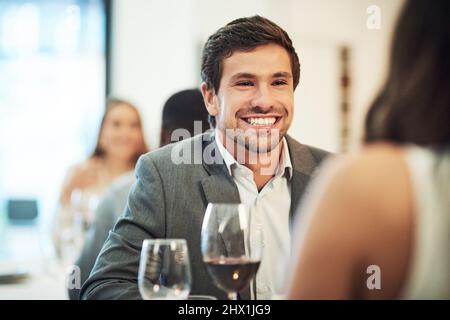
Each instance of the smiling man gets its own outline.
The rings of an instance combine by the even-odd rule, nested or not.
[[[257,276],[251,287],[240,292],[240,299],[268,299],[279,293],[279,280],[284,270],[282,262],[288,259],[290,248],[290,225],[297,206],[314,170],[326,155],[325,151],[301,144],[288,136],[287,132],[291,124],[294,110],[294,91],[299,82],[300,68],[298,57],[286,32],[268,19],[258,16],[233,21],[210,36],[204,47],[201,73],[203,81],[201,87],[206,107],[210,115],[211,132],[163,148],[142,156],[137,165],[136,172],[137,180],[130,193],[126,210],[110,234],[101,252],[91,275],[82,288],[82,299],[140,299],[137,281],[140,253],[143,240],[149,238],[182,238],[187,240],[193,277],[191,293],[212,295],[222,299],[227,295],[216,287],[207,273],[200,251],[200,231],[207,203],[243,203],[250,208],[255,218],[251,222],[263,231],[263,257]],[[194,150],[191,159],[201,157],[201,163],[174,163],[173,158],[175,150]]]
[[[205,81],[202,85],[202,90],[208,111],[214,119],[212,123],[216,128],[216,136],[218,140],[219,148],[223,146],[232,157],[251,170],[258,190],[262,189],[275,173],[283,148],[282,141],[292,121],[293,115],[293,93],[299,79],[299,65],[298,58],[292,47],[291,57],[287,50],[278,43],[264,43],[250,50],[237,49],[231,56],[224,58],[221,64],[222,74],[218,77],[212,74],[210,78],[220,78],[220,83],[209,83],[208,74],[204,74]],[[215,46],[214,41],[210,41],[208,46]],[[204,64],[209,60],[206,57]],[[296,66],[297,70],[290,66]]]

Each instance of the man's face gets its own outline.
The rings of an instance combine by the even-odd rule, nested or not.
[[[269,44],[256,47],[253,51],[237,51],[222,61],[222,75],[218,93],[210,93],[210,99],[206,99],[209,113],[216,117],[216,126],[222,136],[223,140],[228,138],[244,146],[248,150],[255,152],[260,148],[270,151],[281,141],[291,124],[293,116],[294,90],[290,59],[286,50],[281,46],[274,44]]]

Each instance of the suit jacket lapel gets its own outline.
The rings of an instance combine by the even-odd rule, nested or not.
[[[218,150],[214,137],[211,133],[210,135],[205,135],[205,140],[203,144],[203,166],[210,176],[204,178],[201,182],[203,190],[207,203],[240,203],[240,198],[238,189],[232,178],[229,174],[226,166]]]
[[[293,168],[293,173],[291,187],[291,194],[290,221],[290,225],[292,228],[292,223],[296,215],[297,209],[300,203],[300,200],[303,195],[307,185],[317,165],[317,161],[316,160],[307,146],[301,144],[289,136],[287,135],[286,137],[289,149],[289,151]]]

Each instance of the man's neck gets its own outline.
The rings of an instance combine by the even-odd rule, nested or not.
[[[226,139],[225,134],[218,130],[215,131],[225,149],[230,153],[237,162],[252,170],[255,183],[259,191],[270,181],[275,174],[279,163],[283,147],[283,143],[278,143],[276,147],[267,152],[261,153],[255,152],[238,143],[233,139]]]

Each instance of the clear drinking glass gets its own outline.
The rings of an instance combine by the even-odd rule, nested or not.
[[[255,275],[260,265],[262,254],[262,230],[258,228],[256,223],[252,223],[252,216],[249,210],[242,204],[212,204],[208,204],[202,226],[201,237],[201,248],[203,259],[209,273],[217,286],[221,289],[227,292],[229,299],[236,300],[239,291],[247,287]]]
[[[141,254],[138,278],[138,284],[140,292],[144,300],[157,299],[178,300],[187,299],[191,289],[191,273],[188,250],[186,240],[182,239],[145,239],[143,245]]]

